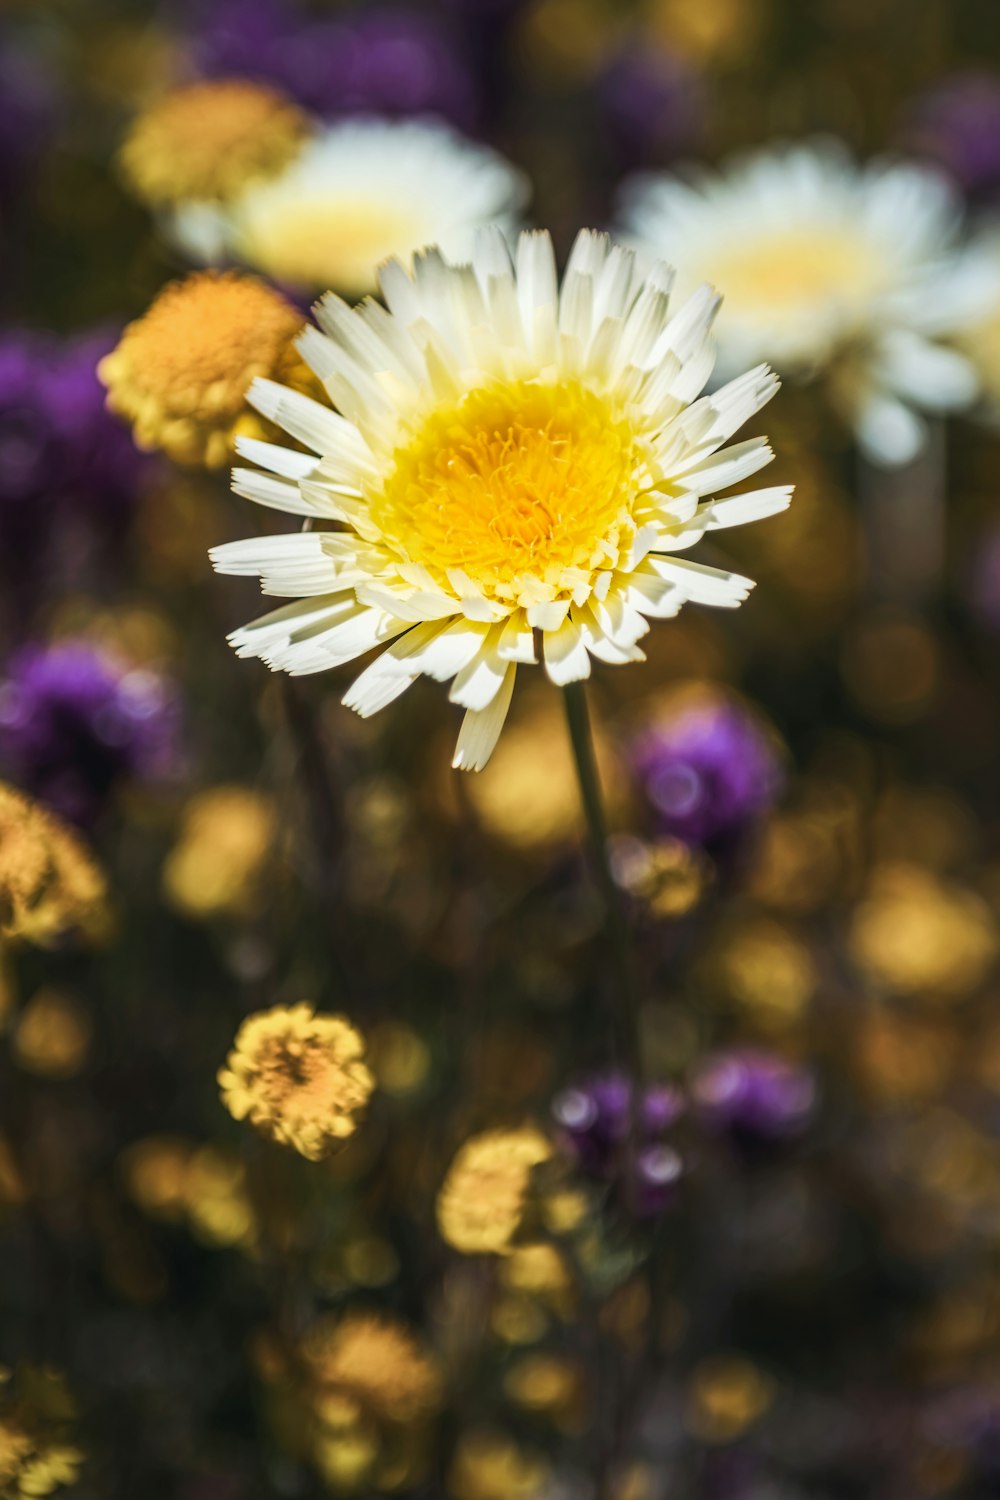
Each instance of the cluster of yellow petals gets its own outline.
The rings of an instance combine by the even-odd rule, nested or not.
[[[257,277],[234,272],[203,271],[164,287],[144,315],[126,327],[118,346],[101,361],[97,372],[108,390],[107,407],[131,423],[136,443],[143,449],[161,450],[183,465],[221,467],[231,459],[237,436],[269,436],[269,429],[246,405],[245,394],[254,377],[267,377],[310,391],[315,383],[291,343],[303,325],[302,315],[278,292]]]
[[[154,207],[180,204],[186,201],[226,200],[252,182],[275,175],[293,159],[310,132],[309,120],[299,108],[276,89],[244,78],[200,82],[174,89],[155,102],[134,121],[119,156],[126,180],[139,198]]]
[[[99,935],[107,920],[107,886],[103,875],[77,835],[50,812],[11,787],[0,782],[0,938],[25,939],[42,945],[72,931],[93,937]]]
[[[274,1140],[291,1147],[310,1160],[319,1160],[354,1132],[374,1087],[374,1079],[364,1060],[364,1045],[360,1035],[343,1016],[316,1016],[311,1006],[304,1003],[252,1015],[242,1024],[226,1064],[217,1076],[224,1104],[236,1120],[246,1120]]]
[[[437,1199],[437,1220],[442,1237],[454,1248],[465,1254],[509,1254],[512,1240],[520,1228],[528,1196],[533,1169],[551,1157],[552,1145],[536,1127],[525,1126],[510,1130],[494,1130],[470,1138],[457,1153]]]
[[[373,519],[383,534],[445,585],[452,570],[466,574],[486,596],[512,603],[538,580],[560,591],[588,581],[593,569],[613,567],[634,535],[631,511],[639,452],[631,427],[598,395],[579,382],[548,384],[524,381],[473,390],[457,406],[437,410],[396,454],[394,469],[373,507]]]

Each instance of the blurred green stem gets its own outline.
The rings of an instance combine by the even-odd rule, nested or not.
[[[614,959],[618,990],[617,1003],[613,1010],[615,1048],[634,1082],[636,1092],[643,1082],[639,997],[627,917],[622,894],[613,876],[609,860],[606,823],[584,682],[574,682],[562,689],[571,744],[590,840],[594,871],[604,904],[607,927]]]

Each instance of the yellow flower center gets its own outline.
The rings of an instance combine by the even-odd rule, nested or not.
[[[703,271],[724,296],[724,311],[755,320],[775,316],[793,317],[830,302],[856,307],[868,297],[878,284],[880,272],[867,241],[847,230],[833,231],[820,228],[770,233],[720,252]]]
[[[279,281],[298,286],[325,290],[331,288],[348,295],[361,295],[374,288],[377,266],[391,256],[406,257],[428,237],[423,222],[416,222],[412,211],[384,198],[365,199],[355,195],[339,199],[320,193],[300,192],[290,184],[287,191],[281,187],[248,196],[239,207],[239,224],[244,258]]]
[[[200,83],[174,90],[137,119],[121,151],[121,165],[134,190],[146,201],[153,204],[228,198],[254,180],[276,174],[293,158],[309,132],[309,123],[301,110],[274,89],[245,80],[225,80]]]
[[[540,580],[560,588],[573,588],[572,572],[612,566],[634,530],[631,513],[640,453],[633,428],[604,399],[579,383],[546,385],[526,381],[474,390],[456,405],[433,413],[395,456],[395,467],[372,505],[372,515],[388,542],[408,560],[422,564],[443,581],[451,569],[465,572],[489,598],[514,599],[527,580]]]

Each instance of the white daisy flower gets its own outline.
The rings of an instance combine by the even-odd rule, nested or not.
[[[1000,421],[1000,221],[983,224],[962,255],[959,275],[954,278],[949,306],[948,326],[953,344],[970,362],[977,372],[982,400],[979,414],[995,425]]]
[[[416,250],[433,243],[457,258],[469,258],[476,229],[489,222],[512,230],[528,195],[526,178],[502,157],[438,122],[365,118],[330,125],[309,139],[281,172],[251,181],[240,194],[218,205],[193,204],[176,210],[173,230],[196,254],[199,247],[223,248],[229,256],[285,284],[316,292],[331,287],[356,298],[374,290],[378,265],[390,257],[408,260]]]
[[[680,284],[706,275],[726,299],[717,332],[722,370],[739,368],[749,360],[768,359],[781,374],[805,379],[825,371],[833,399],[853,427],[864,451],[875,462],[891,465],[909,461],[921,450],[926,432],[918,411],[943,412],[966,406],[975,396],[975,374],[968,362],[942,344],[956,269],[957,202],[944,179],[916,166],[879,164],[859,169],[835,143],[819,142],[801,146],[780,147],[735,161],[720,174],[705,174],[692,183],[657,174],[635,177],[623,189],[622,218],[629,239],[676,264]]]
[[[479,235],[471,265],[450,264],[436,248],[417,256],[412,274],[396,261],[381,268],[382,304],[370,299],[354,309],[330,293],[298,344],[337,410],[264,379],[251,386],[250,402],[311,451],[238,440],[238,451],[257,466],[235,471],[236,493],[329,528],[229,543],[211,552],[219,571],[260,576],[263,591],[293,600],[230,636],[237,653],[294,674],[320,672],[385,647],[349,689],[343,701],[365,717],[389,704],[422,674],[451,683],[450,700],[466,709],[454,765],[479,770],[493,750],[509,707],[517,665],[535,663],[537,635],[549,679],[561,686],[590,675],[592,658],[614,665],[640,660],[649,619],[673,617],[687,601],[732,607],[746,599],[751,580],[682,557],[706,532],[772,515],[789,504],[788,485],[715,498],[763,468],[774,457],[764,437],[722,446],[775,392],[778,381],[763,365],[698,400],[715,361],[708,335],[720,299],[705,285],[675,310],[669,299],[672,271],[658,263],[643,278],[633,253],[590,231],[578,236],[560,291],[551,241],[545,232],[521,235],[514,266],[505,236],[494,228]]]

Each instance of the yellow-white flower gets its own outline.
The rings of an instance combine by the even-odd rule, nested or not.
[[[205,234],[205,206],[192,204],[189,242],[222,245],[230,256],[284,283],[316,292],[332,288],[354,298],[375,290],[377,267],[390,256],[406,259],[424,245],[436,244],[455,257],[468,258],[477,227],[497,223],[511,229],[528,193],[523,175],[490,148],[471,142],[439,122],[364,119],[334,123],[310,138],[280,172],[253,180],[242,192],[213,208],[210,234]],[[184,208],[176,216],[180,233],[185,233]]]
[[[880,163],[858,168],[835,143],[819,142],[789,148],[779,147],[733,162],[719,174],[705,174],[691,183],[661,173],[635,177],[623,189],[622,221],[629,239],[656,255],[669,253],[682,284],[707,275],[726,299],[717,330],[722,370],[741,368],[749,360],[768,359],[782,375],[806,378],[825,371],[833,397],[872,460],[890,465],[910,461],[924,444],[924,425],[918,411],[941,412],[965,406],[974,398],[976,383],[971,365],[939,340],[947,330],[955,289],[958,206],[948,184],[933,172],[915,166]]]
[[[220,572],[260,575],[264,592],[294,600],[231,636],[237,652],[294,674],[323,671],[385,646],[343,699],[363,716],[388,705],[422,674],[451,683],[450,699],[466,710],[454,765],[479,770],[489,758],[507,713],[518,664],[535,663],[537,633],[549,679],[560,686],[589,676],[592,657],[613,665],[644,659],[638,645],[652,618],[673,617],[686,601],[737,606],[753,587],[749,580],[681,557],[705,532],[769,516],[787,506],[791,488],[782,485],[723,499],[714,497],[760,470],[774,456],[763,437],[718,450],[775,392],[778,380],[762,365],[699,401],[715,358],[708,334],[720,300],[707,285],[675,309],[668,299],[672,272],[660,263],[643,277],[631,252],[590,231],[578,236],[560,291],[549,235],[526,232],[517,244],[515,265],[502,232],[488,229],[478,238],[472,265],[452,265],[435,249],[417,256],[412,274],[393,261],[380,272],[384,306],[372,299],[353,309],[332,294],[324,298],[298,344],[338,411],[267,380],[254,383],[248,399],[312,452],[241,440],[238,451],[259,466],[235,471],[236,493],[331,528],[227,543],[211,553]]]

